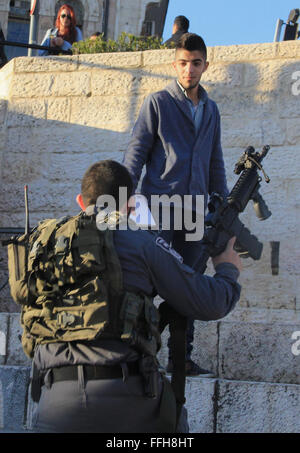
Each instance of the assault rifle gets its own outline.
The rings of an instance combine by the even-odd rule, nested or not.
[[[224,199],[218,193],[213,193],[208,204],[208,212],[204,222],[204,234],[201,242],[203,246],[201,257],[199,259],[200,269],[196,266],[202,273],[205,271],[207,261],[209,257],[213,257],[223,252],[226,247],[228,241],[231,237],[236,236],[235,250],[243,257],[250,257],[255,260],[260,260],[263,247],[262,243],[253,235],[250,232],[238,218],[239,214],[244,211],[249,201],[253,201],[256,215],[260,220],[264,220],[270,217],[271,213],[259,192],[260,184],[262,179],[258,174],[258,170],[262,170],[266,182],[269,183],[270,179],[265,173],[261,164],[262,160],[267,154],[270,148],[269,145],[265,145],[260,153],[255,151],[252,145],[248,147],[238,161],[235,166],[234,172],[241,175],[228,196]]]
[[[71,55],[73,54],[71,49],[67,50],[64,50],[59,47],[52,47],[44,46],[36,44],[30,44],[11,41],[8,41],[4,39],[0,36],[0,52],[4,52],[3,50],[3,46],[8,46],[34,49],[39,50],[46,50],[52,55],[57,55],[61,54],[66,55]]]
[[[260,259],[263,246],[258,240],[243,224],[237,216],[242,213],[251,199],[254,203],[254,207],[257,217],[263,221],[272,215],[259,192],[261,178],[258,174],[258,169],[263,172],[266,182],[271,181],[263,169],[261,163],[271,147],[265,145],[261,153],[255,152],[254,148],[249,146],[235,165],[234,173],[241,175],[227,198],[223,198],[217,193],[212,194],[208,207],[209,212],[205,218],[204,225],[204,233],[202,241],[202,253],[195,267],[197,271],[204,273],[208,259],[218,255],[224,251],[230,238],[236,236],[235,250],[245,257],[251,256],[254,260]],[[182,407],[185,402],[185,373],[186,335],[187,319],[176,312],[166,301],[159,305],[160,319],[160,333],[169,325],[172,355],[174,370],[172,374],[171,384],[176,398],[176,420],[178,424]]]

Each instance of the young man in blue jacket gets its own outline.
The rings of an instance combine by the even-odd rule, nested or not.
[[[150,202],[151,195],[192,195],[192,209],[196,212],[196,195],[203,195],[205,209],[209,193],[216,192],[225,197],[228,193],[220,138],[220,115],[216,103],[209,98],[206,91],[199,83],[203,73],[207,70],[208,66],[206,45],[201,37],[192,33],[184,33],[176,46],[174,66],[177,76],[175,80],[163,90],[149,95],[145,100],[133,130],[131,140],[124,158],[124,164],[132,177],[134,186],[136,190],[144,164],[146,167],[146,172],[140,189]],[[164,238],[172,243],[172,247],[180,253],[187,264],[195,267],[199,257],[199,242],[186,240],[186,230],[176,230],[171,226],[170,230],[163,232]],[[194,327],[193,320],[189,320],[187,336],[186,375],[212,376],[210,372],[202,369],[191,360]],[[172,361],[170,355],[168,369],[172,371]]]

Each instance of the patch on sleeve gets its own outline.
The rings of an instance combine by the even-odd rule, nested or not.
[[[165,251],[175,257],[181,263],[183,263],[183,259],[181,255],[172,248],[169,243],[166,242],[163,238],[159,237],[157,237],[156,242],[157,245]]]

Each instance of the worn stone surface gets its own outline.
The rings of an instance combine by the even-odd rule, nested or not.
[[[18,432],[23,432],[24,416],[27,399],[27,390],[29,382],[29,367],[4,366],[0,366],[0,388],[1,392],[0,401],[0,421],[1,423],[0,428],[5,431]]]
[[[300,385],[269,384],[269,383],[245,382],[220,380],[218,390],[217,433],[300,433],[299,411],[300,399]]]
[[[216,380],[195,377],[193,378],[187,378],[186,385],[186,407],[188,410],[188,418],[190,433],[212,433],[214,430],[214,399]]]
[[[289,383],[294,384],[300,384],[300,359],[292,353],[292,346],[295,342],[292,338],[293,332],[300,329],[300,323],[284,324],[277,323],[257,322],[248,323],[244,322],[220,322],[219,351],[219,376],[226,379]]]
[[[23,329],[20,324],[20,314],[14,314],[10,314],[9,319],[9,332],[8,334],[9,338],[7,352],[7,357],[6,364],[9,365],[26,366],[30,366],[31,362],[28,357],[24,354],[21,342],[21,337]]]

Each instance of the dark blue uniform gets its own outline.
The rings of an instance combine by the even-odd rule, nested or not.
[[[130,362],[136,362],[140,357],[138,352],[120,340],[99,340],[85,342],[54,343],[39,345],[35,353],[34,362],[38,370],[46,373],[39,403],[36,410],[33,423],[37,432],[133,432],[166,432],[159,415],[160,400],[162,389],[162,382],[160,379],[158,396],[154,398],[145,397],[141,377],[136,375],[127,378],[103,379],[86,379],[84,365],[98,365],[113,366]],[[136,230],[115,230],[114,237],[115,245],[122,267],[124,289],[133,292],[140,292],[153,296],[157,294],[169,301],[176,310],[183,315],[206,321],[222,318],[233,309],[240,295],[240,286],[237,282],[239,272],[235,266],[229,263],[219,264],[214,277],[203,276],[184,264],[181,257],[161,238],[152,232]],[[53,368],[75,366],[78,370],[78,380],[53,382],[51,376]]]
[[[129,229],[125,231],[116,231],[114,236],[116,249],[120,260],[123,272],[125,289],[132,291],[142,291],[149,295],[157,294],[168,301],[179,313],[185,316],[204,321],[215,320],[226,316],[234,307],[240,295],[240,286],[237,282],[239,272],[235,266],[230,263],[219,264],[216,269],[216,273],[213,277],[202,275],[183,263],[181,256],[170,247],[168,243],[152,232],[144,231],[135,232]]]

